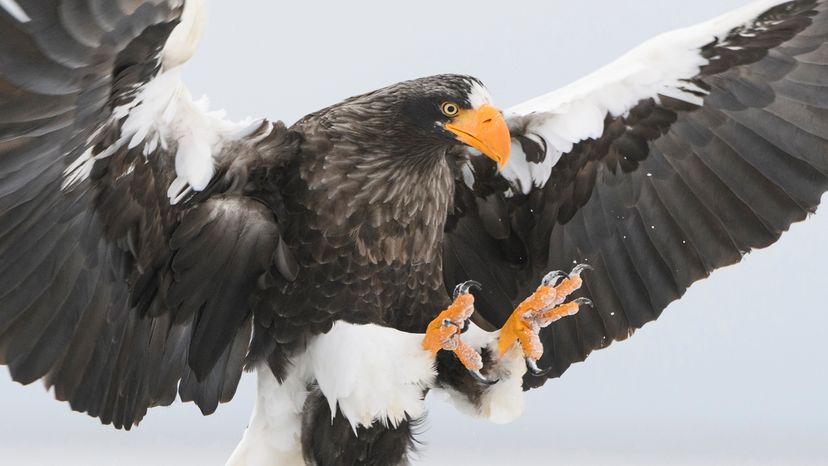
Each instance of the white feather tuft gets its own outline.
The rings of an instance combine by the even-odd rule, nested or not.
[[[213,159],[210,141],[212,135],[195,131],[185,135],[178,141],[178,149],[175,159],[176,173],[187,182],[195,191],[201,191],[207,187],[214,174]]]
[[[64,170],[61,190],[66,191],[70,189],[82,181],[88,178],[91,173],[96,158],[92,156],[92,149],[91,147],[83,153]]]
[[[168,194],[172,203],[177,203],[192,190],[201,191],[207,187],[215,172],[215,159],[227,143],[234,141],[254,130],[252,120],[235,123],[225,120],[223,111],[209,111],[209,101],[205,96],[195,102],[182,81],[180,68],[163,72],[143,87],[132,102],[114,109],[112,122],[123,119],[120,137],[114,145],[94,158],[97,159],[107,157],[126,143],[130,149],[143,145],[143,155],[152,156],[159,147],[164,151],[175,150],[175,165],[177,180],[169,187]]]
[[[0,6],[4,9],[13,17],[20,23],[26,23],[31,21],[31,19],[20,5],[14,0],[0,0]]]
[[[194,54],[202,37],[206,18],[206,9],[204,0],[186,0],[179,25],[174,29],[165,45],[163,52],[163,64],[166,69],[171,69],[179,66],[190,60]]]
[[[471,89],[468,96],[471,107],[477,109],[486,104],[492,104],[492,99],[489,91],[476,80],[469,80],[469,82]]]

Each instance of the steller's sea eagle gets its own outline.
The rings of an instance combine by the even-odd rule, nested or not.
[[[23,385],[42,378],[59,400],[120,429],[137,425],[150,407],[193,400],[206,415],[233,396],[244,368],[258,372],[258,399],[248,429],[228,464],[388,465],[405,463],[414,442],[412,427],[424,414],[424,399],[431,389],[445,390],[459,409],[494,422],[509,422],[523,413],[523,394],[653,320],[692,283],[777,240],[789,226],[814,212],[828,184],[828,0],[762,0],[707,23],[659,36],[573,85],[501,112],[480,80],[464,75],[440,75],[394,84],[309,114],[291,126],[263,119],[232,123],[189,96],[179,69],[193,54],[202,31],[203,0],[0,0],[0,360]]]

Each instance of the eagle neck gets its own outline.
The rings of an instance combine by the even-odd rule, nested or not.
[[[310,178],[309,189],[322,191],[330,209],[329,225],[334,225],[327,231],[347,235],[354,240],[356,253],[372,263],[382,264],[403,263],[440,263],[441,245],[446,217],[453,198],[453,175],[443,151],[435,150],[418,154],[374,154],[348,150],[349,154],[344,156],[336,149],[324,162],[330,168],[344,164],[336,177],[322,183]]]

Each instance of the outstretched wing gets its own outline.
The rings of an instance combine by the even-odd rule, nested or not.
[[[545,272],[587,262],[596,268],[586,276],[583,294],[593,299],[595,309],[583,308],[575,318],[561,320],[541,333],[546,352],[540,366],[552,368],[549,377],[559,377],[572,363],[584,360],[590,352],[630,336],[634,330],[655,319],[694,282],[708,276],[714,269],[738,262],[750,250],[771,245],[793,224],[815,210],[828,183],[828,4],[822,0],[760,1],[703,25],[669,33],[647,43],[587,78],[506,112],[513,132],[513,156],[502,176],[483,157],[475,157],[457,184],[457,206],[449,220],[444,262],[447,285],[472,278],[484,284],[477,302],[478,312],[494,325],[501,325],[519,300],[531,293]],[[527,376],[526,387],[542,385],[546,379]]]
[[[183,401],[194,400],[205,414],[213,412],[219,402],[231,399],[236,388],[251,335],[249,296],[274,255],[288,274],[291,262],[279,246],[279,234],[273,211],[266,198],[244,196],[245,181],[260,167],[273,167],[291,148],[284,125],[260,121],[234,125],[193,100],[179,79],[179,65],[191,56],[200,31],[201,0],[112,1],[108,0],[0,1],[0,297],[0,363],[7,364],[15,380],[26,384],[43,377],[59,399],[114,426],[128,428],[142,419],[148,407],[172,403],[178,390]]]

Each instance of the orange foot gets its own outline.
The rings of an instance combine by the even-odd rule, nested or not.
[[[501,357],[512,348],[515,343],[519,343],[525,359],[528,370],[534,375],[541,376],[550,371],[538,369],[537,362],[543,354],[544,350],[539,334],[539,330],[562,318],[576,314],[579,310],[581,305],[593,305],[588,298],[580,298],[570,302],[564,303],[568,296],[579,289],[583,283],[580,276],[583,271],[593,269],[587,265],[578,265],[568,274],[559,271],[548,273],[535,292],[520,304],[514,311],[501,329],[498,344],[499,353]]]
[[[463,341],[460,336],[466,328],[467,322],[474,312],[474,296],[468,291],[473,287],[480,287],[480,283],[469,281],[456,286],[454,293],[454,301],[447,309],[442,312],[428,325],[426,333],[422,343],[423,348],[434,356],[441,350],[452,351],[459,359],[465,368],[479,381],[486,384],[492,384],[496,382],[487,380],[480,372],[483,367],[482,357],[477,351]]]

